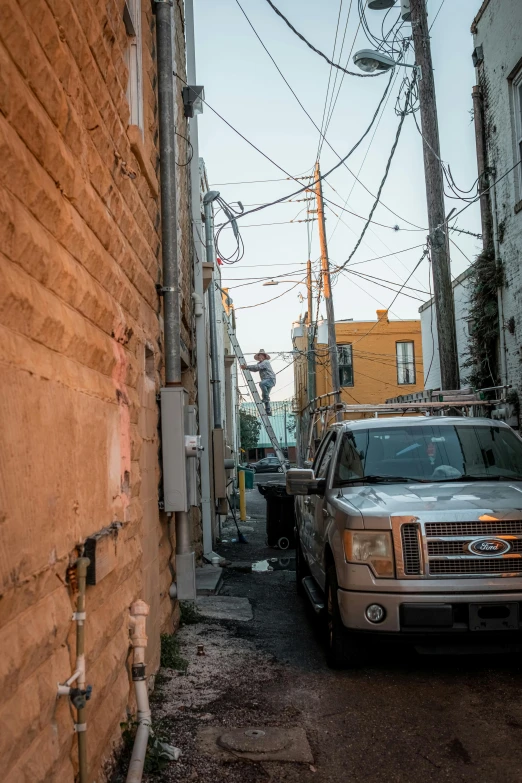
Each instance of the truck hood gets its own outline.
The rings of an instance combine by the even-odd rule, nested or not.
[[[427,484],[375,484],[343,489],[343,496],[339,500],[349,515],[356,509],[361,516],[365,528],[388,528],[391,516],[413,516],[422,521],[477,520],[481,515],[489,514],[497,518],[522,518],[522,482],[484,482],[437,483]]]

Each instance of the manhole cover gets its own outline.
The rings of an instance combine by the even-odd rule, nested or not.
[[[237,729],[229,731],[221,735],[218,740],[221,747],[239,753],[257,753],[261,754],[278,752],[284,750],[290,743],[290,738],[278,729],[274,728],[254,729]]]

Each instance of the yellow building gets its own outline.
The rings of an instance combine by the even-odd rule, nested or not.
[[[377,310],[377,320],[367,321],[337,321],[335,325],[342,402],[350,404],[369,404],[384,403],[387,399],[415,392],[424,389],[424,380],[420,320],[389,320],[387,310]],[[296,355],[294,365],[295,390],[297,409],[302,412],[313,397],[325,395],[333,390],[327,341],[326,322],[318,324],[314,346],[315,364],[315,391],[309,388],[309,370],[307,358],[308,324],[299,321],[293,327],[293,342]],[[350,414],[350,418],[359,418]]]

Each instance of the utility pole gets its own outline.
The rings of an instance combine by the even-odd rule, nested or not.
[[[307,281],[308,307],[306,329],[307,327],[307,363],[308,385],[308,404],[316,397],[316,377],[315,364],[314,341],[313,312],[312,281],[312,262],[308,259],[307,266]]]
[[[321,257],[321,263],[323,286],[323,292],[326,308],[328,332],[328,346],[330,358],[330,368],[332,388],[337,403],[341,402],[339,379],[338,359],[336,339],[334,309],[331,291],[329,261],[328,256],[325,225],[325,221],[319,161],[317,161],[315,169],[315,192],[316,196]],[[336,415],[337,421],[342,420],[339,410]]]
[[[453,292],[451,282],[448,230],[445,220],[445,211],[442,167],[440,159],[440,148],[435,89],[427,15],[426,0],[410,0],[412,31],[417,65],[421,70],[418,84],[423,143],[425,178],[427,199],[435,306],[437,318],[441,380],[442,389],[455,390],[459,388],[459,370],[455,322]]]
[[[288,458],[288,441],[287,420],[287,404],[285,400],[284,405],[284,430],[285,448],[286,454],[285,452],[285,457]]]

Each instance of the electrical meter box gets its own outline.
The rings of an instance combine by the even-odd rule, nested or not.
[[[164,511],[170,512],[188,511],[189,507],[188,476],[185,440],[185,435],[188,431],[188,393],[183,387],[166,387],[161,389],[161,415]]]

